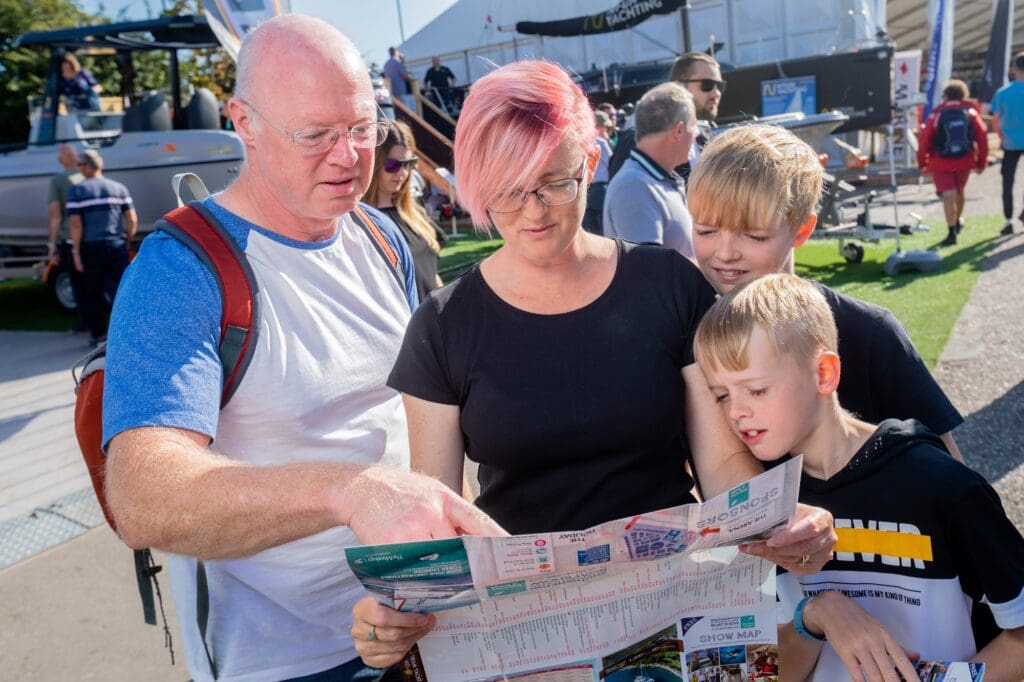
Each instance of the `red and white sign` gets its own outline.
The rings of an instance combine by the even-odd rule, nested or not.
[[[895,52],[893,58],[893,76],[892,80],[893,94],[893,104],[896,108],[904,109],[924,103],[921,88],[921,70],[922,50],[908,50]]]

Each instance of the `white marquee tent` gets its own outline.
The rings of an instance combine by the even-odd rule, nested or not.
[[[420,79],[435,54],[455,73],[460,83],[472,82],[492,68],[490,63],[503,64],[519,58],[544,57],[577,72],[618,63],[668,61],[683,50],[682,25],[679,12],[656,16],[635,27],[617,32],[582,37],[558,38],[521,35],[511,30],[517,21],[549,21],[608,11],[617,0],[460,0],[400,46],[411,74]],[[712,43],[723,43],[718,59],[739,66],[841,51],[872,43],[879,30],[886,30],[899,49],[928,49],[927,0],[690,0],[690,32],[692,49],[707,50]],[[955,48],[957,52],[984,52],[992,18],[993,0],[956,0]],[[1015,0],[1013,49],[1024,47],[1024,0]]]
[[[682,24],[679,12],[653,17],[638,26],[613,33],[574,37],[548,37],[520,35],[512,30],[517,21],[550,21],[610,10],[616,0],[460,0],[400,46],[412,76],[421,77],[435,54],[453,71],[461,84],[475,80],[490,70],[492,62],[500,65],[521,58],[546,58],[579,72],[616,63],[638,63],[670,60],[683,50]],[[690,0],[690,32],[693,49],[706,50],[714,43],[724,43],[719,58],[736,66],[839,51],[870,43],[879,28],[884,28],[884,16],[879,19],[875,5],[884,6],[886,0]]]

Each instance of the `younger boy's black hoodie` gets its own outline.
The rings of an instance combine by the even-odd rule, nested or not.
[[[972,631],[972,616],[984,601],[1000,628],[1024,627],[1024,539],[1005,514],[997,494],[981,475],[950,457],[941,440],[915,420],[885,420],[844,468],[827,481],[802,475],[800,502],[830,510],[840,539],[833,558],[820,573],[801,578],[779,570],[780,622],[790,622],[800,598],[828,590],[840,590],[879,620],[905,648],[920,652],[923,660],[969,660],[993,634]],[[848,680],[845,668],[829,645],[825,646],[811,680]]]

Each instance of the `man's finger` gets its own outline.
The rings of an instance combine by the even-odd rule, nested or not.
[[[465,500],[452,494],[448,511],[449,520],[455,528],[463,534],[497,537],[509,536],[507,532],[495,521],[481,510]]]

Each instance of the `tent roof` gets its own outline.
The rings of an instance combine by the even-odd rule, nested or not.
[[[615,0],[521,0],[513,2],[498,0],[459,0],[403,43],[399,50],[417,59],[439,53],[443,54],[471,50],[498,42],[510,41],[515,37],[521,40],[533,37],[514,33],[514,24],[519,21],[548,21],[606,11],[615,4]],[[501,31],[498,27],[510,29]]]
[[[123,50],[144,50],[189,49],[220,46],[204,16],[176,16],[121,23],[103,24],[41,32],[26,33],[18,37],[15,43],[15,47],[60,47],[72,50],[87,48],[113,48]]]
[[[499,30],[499,26],[510,29],[519,20],[542,21],[553,20],[605,11],[614,5],[616,0],[459,0],[402,44],[399,48],[414,62],[436,54],[450,54],[516,39],[526,41],[534,37]],[[929,0],[868,0],[885,3],[888,35],[899,50],[918,49],[927,51],[931,39],[927,13]],[[956,0],[955,50],[960,53],[984,53],[987,48],[993,10],[993,0]],[[1013,52],[1024,49],[1024,1],[1014,0]],[[690,0],[691,8],[705,8],[719,3],[710,0]],[[842,2],[842,0],[821,0],[821,2]]]
[[[930,42],[930,30],[927,13],[928,0],[887,0],[887,29],[890,37],[896,44],[898,49],[918,49],[927,50]],[[993,0],[956,0],[954,50],[958,52],[983,52],[987,49],[993,11]],[[1024,7],[1019,0],[1014,0],[1014,22],[1012,44],[1015,52],[1024,46]]]

